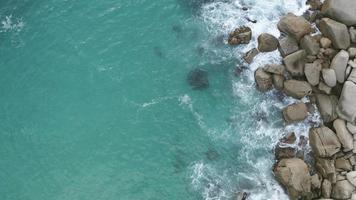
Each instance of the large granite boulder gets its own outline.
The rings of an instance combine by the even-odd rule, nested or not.
[[[327,179],[324,179],[322,184],[322,188],[321,193],[322,191],[322,196],[325,198],[330,198],[331,196],[332,186],[331,182]]]
[[[324,127],[314,128],[310,129],[309,133],[309,137],[310,145],[314,153],[318,156],[324,158],[329,158],[331,157],[335,154],[340,151],[341,145],[336,135],[332,130],[327,127],[322,126]]]
[[[320,30],[322,34],[329,38],[332,42],[333,46],[338,49],[347,49],[350,45],[350,37],[349,32],[346,25],[343,24],[328,18],[323,18],[320,22]]]
[[[293,53],[287,56],[283,59],[283,61],[286,67],[286,70],[293,76],[303,76],[304,74],[304,67],[306,58],[306,54],[305,50],[300,50],[298,51]]]
[[[338,100],[336,96],[331,95],[331,96],[323,94],[316,94],[315,97],[317,106],[322,118],[324,123],[326,123],[331,122],[337,118],[337,114],[336,109],[337,111]]]
[[[356,1],[354,0],[326,0],[323,5],[322,8],[322,13],[331,18],[341,22],[349,26],[352,25],[356,25]]]
[[[254,56],[255,58],[258,54],[260,52],[256,49],[258,48],[252,48],[252,49],[248,51],[244,54],[243,58],[245,61],[246,62],[249,64],[251,64],[253,62]]]
[[[279,44],[278,49],[283,58],[284,57],[299,50],[299,48],[297,40],[289,36],[287,36],[279,39]]]
[[[320,74],[322,67],[321,63],[316,61],[312,63],[309,63],[305,64],[304,71],[305,77],[306,75],[307,81],[311,84],[309,85],[315,86],[319,84],[320,78]]]
[[[229,34],[228,43],[231,45],[248,44],[250,41],[252,37],[252,32],[251,28],[244,26],[243,26],[234,30],[234,31]]]
[[[305,103],[296,103],[286,107],[282,110],[283,116],[286,122],[288,123],[292,123],[302,121],[307,117],[308,113],[308,109]]]
[[[333,126],[336,131],[336,134],[339,139],[340,143],[341,142],[343,149],[344,152],[347,152],[353,150],[353,136],[347,129],[345,121],[340,119],[336,119],[333,123]]]
[[[337,83],[337,80],[335,71],[336,70],[327,68],[322,70],[322,76],[325,83],[327,85],[330,87],[335,87]]]
[[[346,81],[344,85],[340,96],[338,108],[337,106],[337,112],[340,118],[341,118],[349,122],[355,123],[356,121],[356,84],[350,81]]]
[[[340,52],[336,54],[331,63],[330,68],[334,70],[335,70],[336,77],[338,82],[340,83],[344,83],[345,80],[346,68],[348,64],[349,59],[349,55],[347,51],[343,50],[340,51]]]
[[[349,29],[349,33],[351,38],[351,42],[354,43],[356,43],[356,29],[354,27],[350,27]]]
[[[279,45],[278,39],[272,35],[267,33],[262,33],[258,38],[258,50],[261,52],[270,52],[276,50],[278,47],[278,43]]]
[[[315,38],[310,35],[306,35],[301,39],[300,44],[301,48],[305,50],[306,51],[308,55],[317,55],[319,52],[320,48],[319,43]]]
[[[312,30],[311,25],[306,19],[301,16],[297,16],[291,13],[286,14],[288,15],[283,16],[280,20],[278,24],[278,28],[281,32],[285,33],[290,36],[294,38],[298,41],[305,35],[309,34]]]
[[[278,162],[274,170],[275,175],[277,179],[286,189],[291,199],[295,200],[303,197],[308,196],[311,191],[311,177],[309,173],[308,167],[304,161],[300,159],[296,158],[292,158],[288,159],[283,159]]]
[[[332,198],[337,199],[347,199],[351,198],[352,192],[354,191],[355,187],[347,180],[340,180],[342,181],[337,181],[333,188],[332,193]]]
[[[300,99],[311,94],[312,93],[312,89],[309,83],[305,81],[292,80],[288,80],[284,82],[284,91],[286,95],[299,99]]]
[[[272,75],[266,72],[261,68],[260,68],[255,71],[255,79],[257,86],[257,88],[261,91],[266,91],[272,88]]]

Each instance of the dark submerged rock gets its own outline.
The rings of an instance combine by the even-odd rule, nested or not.
[[[203,70],[204,69],[196,68],[198,69],[194,69],[188,73],[187,77],[187,81],[192,88],[195,89],[200,90],[205,89],[209,87],[208,75],[207,71]]]

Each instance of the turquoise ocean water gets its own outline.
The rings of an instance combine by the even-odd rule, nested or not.
[[[145,0],[106,0],[102,1],[84,0],[52,0],[42,1],[20,0],[1,0],[0,8],[0,200],[183,200],[214,200],[233,199],[236,192],[243,190],[249,191],[252,199],[286,199],[284,192],[272,178],[273,146],[284,131],[279,109],[294,100],[283,98],[275,98],[276,92],[261,94],[255,90],[253,83],[253,70],[267,62],[281,62],[277,52],[259,55],[253,64],[239,74],[235,75],[235,66],[241,65],[241,54],[255,46],[256,35],[263,32],[269,32],[278,36],[275,26],[279,17],[289,11],[300,12],[304,10],[304,0],[246,0],[242,1],[172,0],[159,1]],[[251,44],[235,48],[229,47],[225,42],[227,33],[237,26],[246,24],[254,29],[254,38]],[[187,72],[198,67],[208,71],[210,86],[207,90],[193,90],[186,82]],[[303,123],[292,127],[287,127],[303,134],[307,126]],[[246,17],[259,20],[255,25],[247,21]],[[247,6],[250,10],[242,11],[242,6]]]

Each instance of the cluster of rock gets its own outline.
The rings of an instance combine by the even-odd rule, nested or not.
[[[292,144],[299,140],[299,144],[295,145],[303,148],[307,143],[306,137],[297,139],[294,134],[290,133],[279,142],[275,150],[277,161],[273,170],[277,179],[285,188],[292,200],[297,199],[356,199],[356,150],[354,142],[356,146],[356,0],[327,0],[323,3],[319,0],[309,0],[310,8],[302,17],[290,13],[282,17],[277,25],[283,36],[278,39],[266,32],[258,37],[258,47],[246,53],[245,59],[248,63],[252,62],[254,56],[261,52],[270,52],[278,49],[283,59],[283,64],[270,64],[255,70],[255,79],[257,87],[260,91],[266,91],[274,88],[283,92],[288,96],[301,99],[307,96],[311,102],[316,104],[324,124],[319,127],[309,129],[309,143],[311,147],[314,160],[314,165],[308,165]],[[299,122],[306,119],[311,108],[308,104],[301,102],[290,105],[283,109],[282,114],[287,124]]]

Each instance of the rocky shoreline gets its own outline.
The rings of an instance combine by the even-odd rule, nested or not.
[[[356,0],[308,0],[309,8],[302,17],[289,13],[281,18],[278,24],[278,28],[281,33],[281,37],[277,38],[267,33],[261,34],[258,38],[258,47],[252,49],[245,54],[244,58],[247,63],[251,63],[256,55],[261,52],[270,52],[278,49],[283,59],[283,64],[273,63],[258,68],[255,72],[255,80],[257,88],[262,92],[274,89],[281,91],[286,95],[300,100],[307,97],[311,103],[298,102],[288,106],[281,111],[286,125],[300,122],[306,119],[309,113],[316,112],[311,104],[315,104],[322,119],[322,125],[309,129],[309,138],[296,138],[295,133],[286,133],[285,137],[281,138],[275,149],[276,161],[273,172],[277,180],[285,189],[291,199],[349,199],[356,200],[356,49]],[[247,44],[251,39],[251,29],[247,27],[240,27],[230,34],[228,42],[230,45]],[[312,159],[304,159],[304,152],[300,153],[292,144],[302,149],[309,143],[311,150]]]

